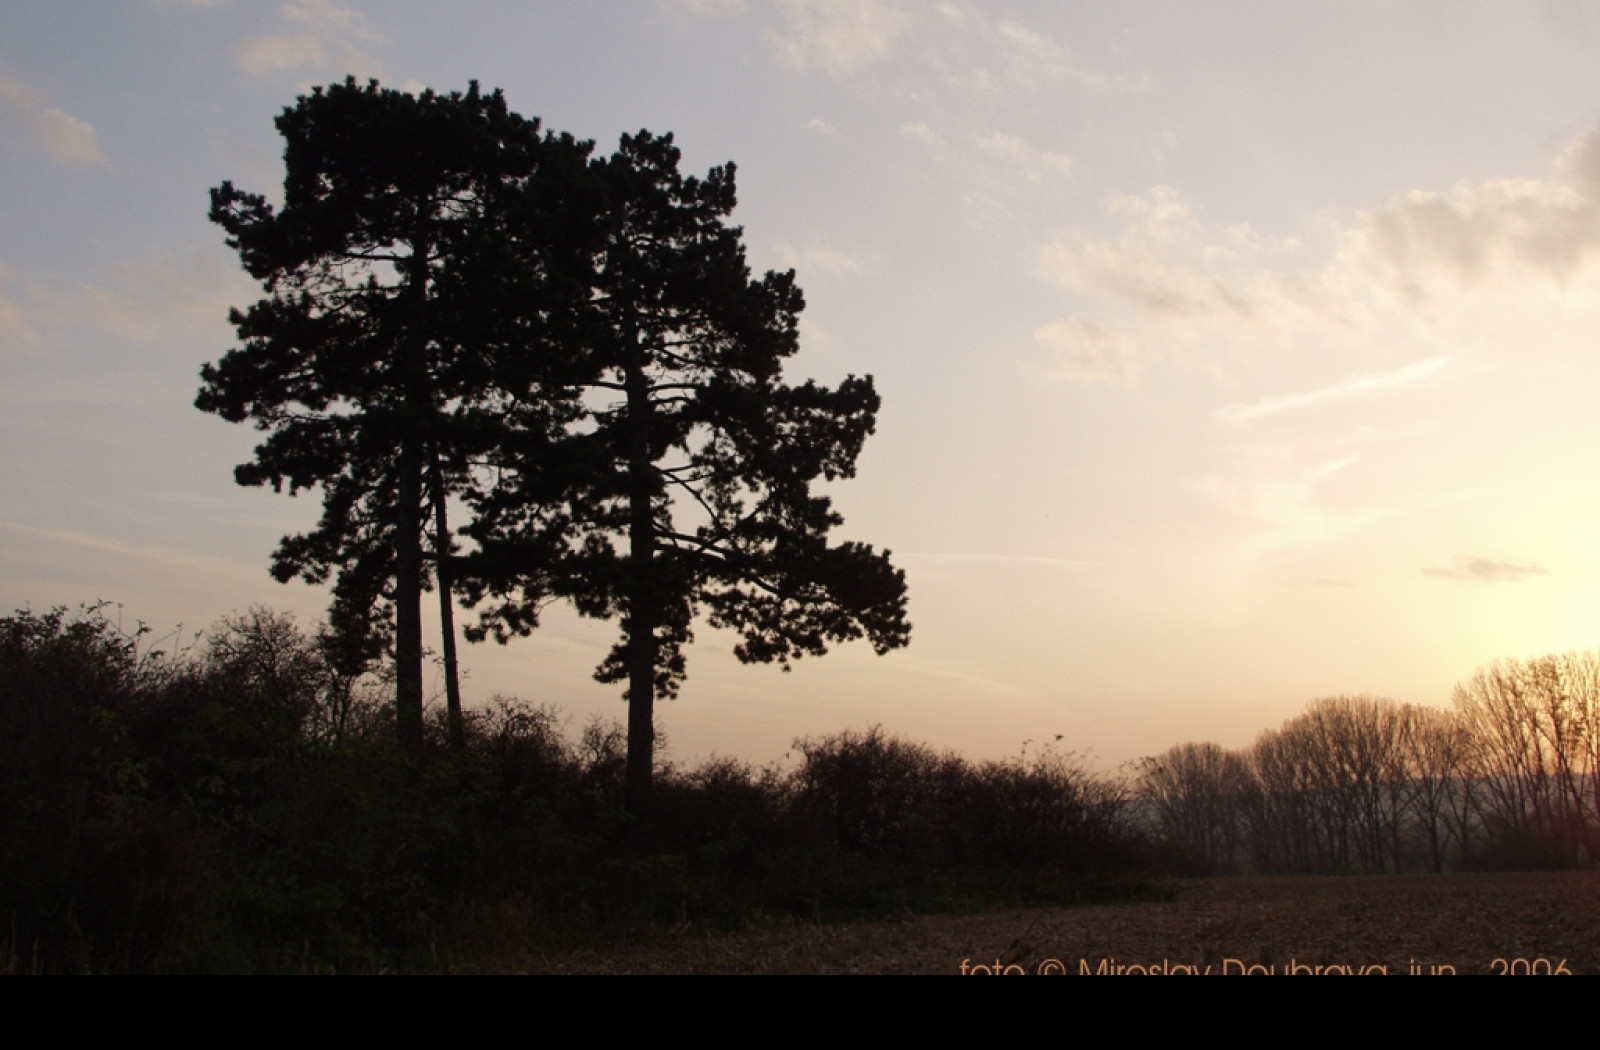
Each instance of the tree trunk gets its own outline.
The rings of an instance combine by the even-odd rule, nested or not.
[[[632,355],[626,371],[630,522],[630,557],[626,617],[628,640],[629,707],[626,800],[629,808],[638,812],[647,806],[653,783],[653,754],[655,738],[653,722],[654,683],[657,652],[653,564],[655,543],[653,514],[654,470],[650,455],[649,433],[652,408],[644,365],[645,356],[636,331],[629,342]]]
[[[443,475],[436,450],[431,465],[434,516],[435,520],[435,571],[439,590],[442,645],[446,683],[447,713],[449,740],[452,751],[458,754],[465,752],[464,722],[458,672],[458,662],[453,620],[453,573],[451,563],[451,535],[448,525]]]
[[[404,752],[415,759],[421,756],[423,735],[423,695],[421,605],[421,551],[420,536],[421,456],[415,437],[402,439],[398,468],[396,523],[395,659],[396,663],[396,712],[399,741]]]
[[[422,543],[423,523],[421,509],[423,462],[422,439],[431,397],[428,389],[423,330],[426,308],[429,245],[426,237],[417,237],[410,260],[406,294],[408,301],[406,330],[401,340],[399,365],[404,393],[397,471],[395,519],[396,566],[395,597],[396,718],[399,741],[404,752],[413,758],[421,758],[423,739],[423,653],[421,619]]]

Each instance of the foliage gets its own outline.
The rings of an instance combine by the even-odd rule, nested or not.
[[[504,699],[470,715],[461,753],[443,750],[444,723],[424,723],[438,757],[420,772],[397,747],[371,678],[343,678],[321,635],[264,609],[223,620],[185,650],[161,654],[95,610],[13,615],[0,624],[0,826],[9,848],[0,852],[1,967],[49,971],[370,969],[443,965],[686,923],[722,926],[786,914],[818,919],[875,912],[1080,899],[1088,872],[1130,869],[1129,849],[1072,820],[1116,799],[1076,765],[1050,761],[972,765],[873,730],[796,743],[803,757],[796,769],[755,769],[726,758],[689,770],[664,767],[648,823],[623,807],[625,740],[621,727],[595,722],[572,734],[554,711]],[[997,822],[1023,798],[1025,818]]]
[[[283,539],[272,562],[275,577],[320,583],[335,575],[331,622],[344,643],[345,672],[357,671],[382,648],[394,617],[398,727],[410,750],[420,746],[422,697],[420,593],[425,584],[426,506],[437,508],[431,558],[442,565],[454,552],[443,517],[445,496],[464,487],[472,463],[497,441],[496,411],[508,398],[524,405],[517,424],[528,434],[561,425],[561,401],[546,392],[563,381],[549,304],[563,208],[560,193],[582,169],[588,148],[509,112],[500,94],[412,95],[350,81],[303,96],[276,121],[286,141],[283,206],[225,183],[212,191],[211,216],[268,296],[230,316],[242,345],[204,367],[196,406],[232,422],[251,422],[268,436],[235,472],[240,485],[323,489],[323,517],[315,531]]]
[[[740,659],[781,664],[865,636],[880,653],[908,643],[904,574],[866,544],[828,542],[841,518],[810,484],[850,476],[879,404],[870,378],[847,377],[837,389],[781,383],[781,362],[795,352],[801,296],[792,272],[751,279],[737,227],[725,223],[735,204],[733,164],[712,169],[704,179],[680,175],[672,136],[626,135],[614,157],[588,163],[589,144],[539,133],[539,125],[510,113],[498,92],[413,96],[351,81],[305,95],[276,122],[286,141],[283,208],[225,183],[212,192],[212,217],[269,297],[231,316],[242,345],[205,369],[197,406],[269,434],[235,476],[240,484],[323,489],[323,519],[313,533],[285,538],[273,560],[276,577],[335,582],[331,619],[347,673],[365,666],[394,637],[397,725],[405,748],[416,755],[422,738],[420,591],[439,580],[453,743],[463,747],[449,591],[492,601],[474,637],[527,633],[547,600],[564,597],[586,615],[621,618],[622,637],[596,677],[629,684],[628,792],[641,802],[652,781],[655,695],[673,696],[686,671],[683,650],[696,612],[741,633]],[[462,530],[476,547],[459,552],[446,519],[451,496],[474,512]]]
[[[672,137],[639,133],[592,171],[604,196],[595,226],[584,325],[583,413],[554,451],[543,429],[518,422],[501,447],[502,485],[468,495],[478,515],[469,531],[483,549],[476,567],[466,567],[474,597],[495,596],[478,631],[504,638],[529,628],[541,601],[554,592],[589,616],[620,616],[623,636],[595,675],[600,681],[629,683],[629,792],[641,802],[651,782],[655,696],[674,696],[685,673],[684,647],[696,612],[740,633],[739,659],[783,664],[865,636],[879,653],[908,644],[904,574],[868,545],[829,542],[829,532],[843,521],[811,483],[849,477],[880,403],[870,378],[847,377],[837,389],[781,383],[782,363],[797,350],[797,316],[804,303],[791,272],[751,279],[738,229],[725,223],[735,204],[734,165],[713,168],[704,179],[682,176]],[[554,491],[570,509],[571,548],[551,550],[536,515],[548,512]],[[551,486],[554,461],[570,465],[564,485]]]

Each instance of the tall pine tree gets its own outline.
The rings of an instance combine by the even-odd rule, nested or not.
[[[868,545],[828,541],[842,517],[810,489],[814,480],[849,478],[880,403],[870,378],[847,377],[837,389],[781,382],[782,362],[797,351],[797,316],[804,303],[791,271],[751,279],[738,228],[724,222],[735,206],[734,165],[713,168],[704,179],[681,176],[672,137],[640,132],[592,172],[604,194],[594,218],[583,322],[571,333],[581,344],[585,412],[552,449],[551,435],[537,411],[526,425],[513,424],[499,450],[502,485],[470,494],[477,516],[469,530],[481,546],[472,593],[497,596],[475,630],[504,638],[527,631],[539,606],[553,595],[569,598],[588,616],[620,616],[623,635],[595,677],[628,684],[628,793],[635,807],[648,798],[653,774],[655,698],[674,695],[685,674],[684,649],[696,611],[744,636],[735,651],[742,660],[782,663],[864,635],[879,653],[908,644],[904,573]],[[539,523],[557,502],[574,532],[557,544]]]
[[[569,414],[560,348],[574,341],[555,332],[572,295],[559,278],[563,224],[589,209],[564,199],[564,193],[585,193],[588,145],[540,133],[539,124],[510,113],[500,93],[406,94],[351,80],[304,96],[276,120],[286,143],[282,209],[227,182],[212,191],[211,215],[267,296],[232,317],[241,345],[203,369],[197,407],[266,432],[253,460],[236,468],[239,484],[323,490],[323,517],[315,531],[285,538],[273,558],[273,575],[319,583],[335,575],[332,621],[356,662],[387,645],[392,628],[398,734],[413,755],[421,748],[423,696],[421,594],[437,565],[446,624],[453,545],[445,514],[447,498],[469,486],[474,468],[494,449],[509,405],[524,436],[560,430]],[[460,741],[459,696],[451,683],[452,733]]]

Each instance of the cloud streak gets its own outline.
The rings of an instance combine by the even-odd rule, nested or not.
[[[1092,564],[1085,560],[1019,555],[913,552],[900,555],[907,560],[923,560],[946,564],[996,565],[1009,564],[1034,565],[1068,569],[1080,568]]]
[[[120,559],[134,559],[214,577],[223,577],[259,582],[263,575],[262,567],[249,565],[223,558],[194,553],[156,545],[138,545],[72,530],[35,527],[0,519],[0,529],[54,545],[115,555]]]
[[[1452,559],[1447,566],[1426,568],[1422,570],[1423,574],[1436,577],[1461,581],[1494,583],[1511,582],[1520,582],[1531,577],[1548,574],[1549,570],[1536,563],[1521,563],[1471,556],[1459,556]]]
[[[1264,417],[1415,383],[1434,375],[1448,367],[1452,360],[1448,354],[1410,364],[1388,373],[1355,377],[1344,382],[1317,390],[1291,395],[1265,398],[1253,404],[1229,406],[1218,411],[1218,417],[1230,423],[1240,424]]]

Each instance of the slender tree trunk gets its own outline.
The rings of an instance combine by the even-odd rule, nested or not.
[[[654,741],[653,708],[657,647],[653,563],[655,547],[653,504],[655,480],[649,440],[651,405],[642,349],[634,332],[631,343],[633,357],[626,371],[630,514],[630,555],[627,608],[629,695],[628,744],[626,793],[628,808],[638,811],[646,807],[652,790]]]
[[[453,572],[451,564],[451,534],[448,526],[443,474],[436,450],[431,463],[433,508],[435,521],[435,571],[439,589],[442,648],[446,681],[447,712],[449,740],[452,751],[458,754],[465,752],[464,722],[458,672],[458,662],[453,620]]]
[[[422,711],[423,707],[422,636],[420,608],[422,556],[420,538],[421,455],[415,438],[402,439],[398,468],[396,520],[396,584],[395,605],[396,715],[399,740],[403,750],[412,757],[420,757],[423,737]]]
[[[405,417],[401,424],[395,515],[396,570],[395,603],[396,718],[399,741],[404,752],[414,758],[421,758],[423,738],[423,656],[421,614],[422,552],[423,525],[421,508],[423,463],[422,435],[429,404],[423,328],[427,290],[429,246],[426,237],[417,237],[409,265],[407,326],[401,342],[399,367],[403,378]]]

